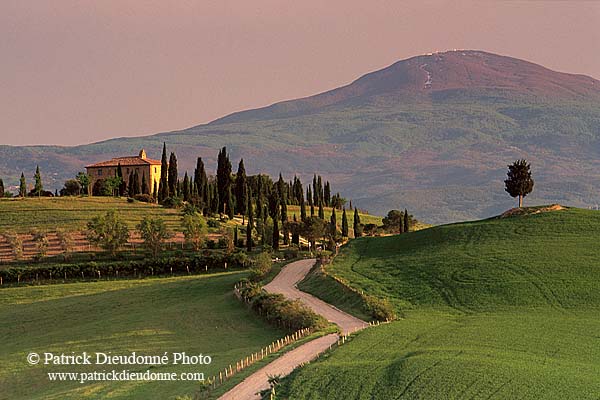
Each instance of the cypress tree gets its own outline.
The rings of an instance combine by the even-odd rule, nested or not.
[[[252,230],[254,226],[254,219],[252,205],[252,192],[249,188],[249,193],[247,197],[247,207],[246,207],[248,215],[248,222],[246,228],[246,245],[248,252],[251,252],[253,247],[252,238]]]
[[[34,182],[35,180],[34,187],[34,194],[35,194],[39,197],[40,197],[43,190],[43,186],[39,166],[36,166],[36,171],[34,177]]]
[[[306,210],[304,198],[302,197],[300,200],[300,211],[301,221],[305,221],[307,216],[306,215]]]
[[[169,159],[168,174],[168,184],[169,196],[174,197],[178,196],[178,173],[177,158],[174,152],[171,152]]]
[[[209,199],[208,188],[208,180],[203,161],[201,157],[198,157],[196,167],[194,171],[194,185],[197,191],[197,195],[199,196],[200,200],[205,207],[210,203]]]
[[[217,185],[219,200],[224,204],[219,207],[219,213],[226,206],[225,202],[228,201],[227,195],[231,185],[231,179],[232,167],[231,163],[227,154],[226,147],[223,147],[219,153],[218,157],[217,174]]]
[[[148,191],[148,184],[146,180],[145,173],[145,171],[142,172],[141,187],[141,193],[144,194],[149,194]]]
[[[159,183],[158,192],[158,202],[161,203],[169,196],[168,175],[168,164],[166,150],[166,143],[163,143],[163,148],[161,162],[161,175]]]
[[[331,206],[331,191],[330,184],[328,181],[325,183],[324,192],[324,204],[327,206]]]
[[[360,218],[358,212],[358,210],[355,206],[354,211],[354,219],[353,224],[354,224],[353,228],[354,232],[354,237],[357,238],[361,236],[360,223]]]
[[[313,179],[313,202],[314,205],[318,205],[319,203],[319,193],[317,185],[317,179],[316,174],[314,174]]]
[[[400,234],[404,233],[404,225],[403,216],[401,213],[399,220],[399,232]]]
[[[404,230],[405,232],[409,232],[410,228],[410,222],[409,215],[407,209],[405,209],[404,214]]]
[[[210,187],[212,192],[211,193],[211,212],[215,214],[220,212],[221,208],[220,204],[221,204],[216,184],[211,184]]]
[[[5,191],[5,189],[4,184],[2,179],[0,177],[0,197],[4,197]]]
[[[117,168],[117,172],[116,176],[120,178],[120,182],[118,190],[119,196],[124,196],[127,189],[127,186],[123,175],[122,168],[120,163],[119,161]]]
[[[323,203],[321,199],[319,202],[318,217],[321,219],[325,219],[324,216],[324,214]]]
[[[188,175],[186,170],[184,177],[182,188],[184,201],[189,201],[191,196],[191,190],[190,183]]]
[[[244,163],[242,158],[239,163],[238,168],[236,175],[235,185],[236,207],[236,212],[241,215],[245,215],[247,203],[246,199],[247,193],[247,180]]]
[[[322,203],[324,203],[324,191],[322,181],[322,179],[320,175],[317,178],[317,188],[318,200]]]
[[[307,200],[310,206],[313,206],[314,204],[313,202],[313,198],[310,185],[308,185],[306,191],[307,189]]]
[[[157,183],[155,180],[153,183],[153,198],[156,203],[158,195]]]
[[[330,227],[332,235],[334,235],[334,237],[337,230],[337,218],[335,210],[335,208],[332,208],[332,213],[330,217]]]
[[[342,220],[342,236],[344,237],[348,237],[349,233],[348,221],[347,218],[346,211],[345,207],[343,207]]]
[[[273,223],[273,249],[278,251],[279,247],[279,229],[280,199],[279,195],[278,190],[272,190],[269,199],[269,213],[272,219]]]
[[[312,203],[310,206],[310,212],[312,218],[315,214],[315,211],[314,206]]]
[[[27,195],[27,190],[26,181],[23,171],[20,178],[19,196],[22,197],[26,197]]]
[[[231,185],[228,189],[227,196],[227,200],[226,211],[228,216],[230,220],[233,220],[234,216],[234,197],[231,190]]]

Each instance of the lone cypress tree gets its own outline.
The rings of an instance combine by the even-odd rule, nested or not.
[[[253,244],[252,241],[252,230],[254,226],[254,219],[252,205],[252,191],[250,187],[248,190],[247,205],[246,209],[248,214],[248,222],[246,228],[246,245],[248,252],[252,251]]]
[[[404,232],[409,232],[410,228],[410,224],[409,215],[407,209],[405,209],[404,212]]]
[[[360,217],[358,213],[358,210],[355,206],[354,211],[354,216],[353,225],[354,237],[357,238],[361,236],[362,234],[360,227]]]
[[[34,182],[35,180],[34,187],[34,194],[40,197],[43,190],[43,187],[41,175],[40,171],[39,166],[36,166],[36,171],[34,175]]]
[[[23,171],[20,178],[19,196],[22,197],[26,197],[27,195],[27,188],[26,181]]]
[[[169,196],[174,197],[179,196],[178,189],[178,175],[177,158],[174,152],[171,152],[169,159],[168,174],[168,180]]]
[[[161,203],[169,196],[168,175],[168,165],[166,149],[166,143],[163,143],[163,148],[161,162],[161,175],[159,183],[158,194],[158,202]]]
[[[524,158],[516,161],[511,165],[508,166],[507,178],[505,181],[505,191],[509,193],[513,198],[518,197],[519,208],[521,208],[523,204],[523,198],[527,195],[532,192],[534,184],[530,169],[530,165]]]
[[[343,207],[342,220],[342,236],[344,237],[348,237],[349,233],[349,229],[346,211],[345,207]]]

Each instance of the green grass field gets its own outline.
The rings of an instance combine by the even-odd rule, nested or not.
[[[600,394],[600,252],[597,239],[600,233],[600,212],[572,209],[547,213],[440,226],[404,235],[379,238],[363,238],[350,242],[328,270],[368,293],[390,299],[404,319],[359,333],[352,341],[321,360],[298,371],[281,388],[281,398],[374,399],[460,399],[464,398],[529,399],[597,399]],[[314,294],[324,296],[325,286],[313,285]]]
[[[66,230],[81,230],[86,228],[86,224],[94,217],[102,214],[109,210],[116,210],[130,228],[134,229],[144,216],[160,217],[165,220],[169,228],[179,230],[181,225],[181,214],[178,210],[164,208],[157,205],[140,202],[128,203],[126,198],[98,197],[60,197],[56,198],[26,198],[4,199],[0,200],[0,232],[12,231],[25,234],[35,228],[50,231],[54,231],[59,227]]]
[[[211,366],[177,365],[156,366],[150,369],[155,372],[204,372],[207,378],[243,357],[284,336],[285,332],[268,326],[243,306],[232,294],[232,286],[245,273],[224,273],[204,276],[66,284],[2,289],[0,299],[0,361],[0,399],[148,399],[152,398],[171,399],[181,395],[194,395],[200,387],[197,382],[100,382],[85,384],[74,382],[48,382],[46,372],[78,372],[95,370],[128,369],[132,371],[145,371],[148,366],[60,366],[28,365],[25,358],[29,352],[111,352],[115,354],[128,354],[133,351],[148,355],[161,355],[165,352],[181,352],[211,355],[213,360]]]

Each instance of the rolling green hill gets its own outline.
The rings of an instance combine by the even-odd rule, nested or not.
[[[22,170],[30,182],[37,163],[41,166],[47,188],[57,188],[87,164],[119,155],[135,154],[144,147],[150,157],[159,158],[163,141],[178,154],[180,171],[193,171],[197,155],[204,157],[210,172],[216,164],[217,149],[227,145],[234,160],[244,157],[248,173],[264,172],[275,176],[281,171],[286,179],[298,174],[306,184],[316,171],[331,182],[335,190],[352,199],[354,204],[375,214],[384,215],[390,209],[408,208],[419,220],[435,223],[486,217],[497,214],[515,204],[502,190],[506,164],[524,156],[532,162],[536,186],[528,204],[557,202],[581,207],[594,206],[600,202],[597,189],[600,185],[600,81],[584,76],[556,72],[525,61],[479,51],[452,51],[414,57],[366,75],[346,86],[307,98],[278,103],[268,107],[233,114],[208,124],[146,137],[122,138],[76,147],[38,146],[20,147],[0,146],[0,175],[7,185],[16,185]]]
[[[0,335],[2,339],[0,377],[0,399],[46,399],[148,399],[152,398],[171,399],[186,395],[194,396],[200,388],[199,383],[194,381],[115,382],[105,381],[82,384],[78,382],[49,382],[47,372],[81,372],[128,369],[133,372],[145,372],[149,367],[152,372],[204,372],[207,379],[231,364],[286,334],[282,331],[268,326],[256,317],[233,296],[232,287],[244,274],[237,272],[204,276],[66,284],[2,289],[0,300]],[[29,352],[80,353],[84,351],[127,355],[133,351],[143,355],[161,355],[165,352],[185,352],[189,355],[203,354],[213,356],[211,365],[168,365],[152,366],[140,365],[68,366],[28,365],[25,358]]]
[[[369,329],[326,357],[296,372],[281,389],[281,398],[306,399],[314,398],[347,399],[433,398],[438,399],[480,398],[505,399],[597,399],[600,392],[600,271],[600,252],[596,239],[600,233],[600,212],[575,209],[440,226],[398,236],[356,239],[345,247],[328,271],[350,282],[352,286],[367,293],[389,298],[404,318],[385,326]],[[315,284],[317,297],[326,288]]]

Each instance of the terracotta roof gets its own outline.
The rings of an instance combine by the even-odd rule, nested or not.
[[[134,166],[157,165],[161,165],[161,161],[147,158],[142,158],[138,156],[130,156],[126,157],[120,157],[114,158],[110,160],[101,162],[86,166],[86,168],[101,167],[116,167],[120,164],[122,166]]]

